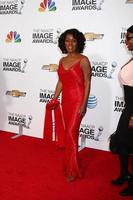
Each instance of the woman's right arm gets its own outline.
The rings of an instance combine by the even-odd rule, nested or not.
[[[62,90],[62,82],[59,80],[61,79],[59,79],[56,85],[54,97],[53,98],[57,99],[60,94]]]

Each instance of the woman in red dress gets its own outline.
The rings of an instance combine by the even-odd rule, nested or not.
[[[66,56],[61,58],[59,64],[58,75],[59,79],[57,83],[55,91],[54,98],[58,98],[61,92],[62,94],[62,107],[65,129],[65,145],[64,168],[64,172],[66,177],[68,181],[72,181],[76,178],[80,178],[82,176],[79,162],[78,153],[78,143],[79,129],[81,121],[86,112],[87,102],[90,90],[91,74],[91,68],[89,60],[87,57],[81,54],[83,52],[85,45],[85,38],[82,32],[80,32],[76,29],[70,29],[62,33],[58,41],[58,45],[61,50],[63,54],[66,54]]]

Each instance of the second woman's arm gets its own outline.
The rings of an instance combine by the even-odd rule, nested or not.
[[[56,85],[54,96],[53,98],[57,99],[60,94],[62,90],[62,82],[59,80],[61,79],[59,79]]]

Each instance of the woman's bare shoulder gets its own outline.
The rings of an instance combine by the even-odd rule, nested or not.
[[[59,62],[60,64],[63,60],[64,62],[65,57],[61,57],[59,60]]]
[[[81,64],[88,63],[90,63],[90,61],[88,57],[84,55],[82,55]]]

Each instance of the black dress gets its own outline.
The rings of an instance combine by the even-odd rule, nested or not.
[[[123,147],[129,147],[130,151],[133,152],[133,129],[129,128],[128,126],[131,115],[133,115],[133,87],[125,85],[123,85],[124,89],[125,108],[124,109],[120,117],[117,128],[116,133],[118,133],[118,146],[125,148]]]

